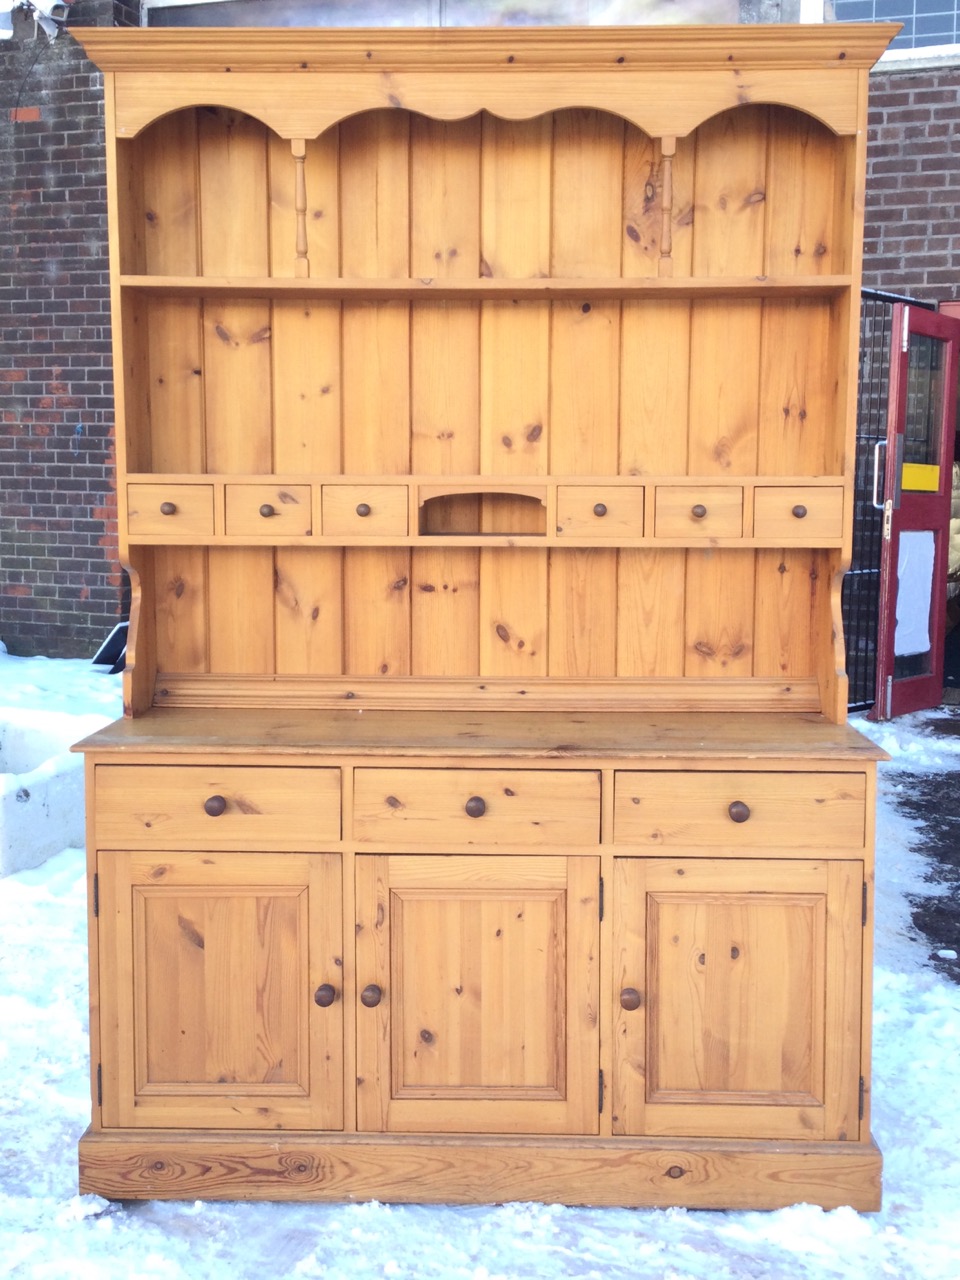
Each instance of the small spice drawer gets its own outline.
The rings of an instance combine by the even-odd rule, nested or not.
[[[642,486],[615,486],[607,488],[590,486],[574,486],[560,485],[557,496],[557,534],[582,537],[640,537],[643,533],[644,491]]]
[[[822,539],[840,539],[843,529],[843,491],[841,487],[762,486],[755,489],[754,535],[759,538],[811,541]]]
[[[597,772],[476,769],[360,768],[355,775],[354,835],[359,842],[470,845],[517,844],[521,845],[596,844],[600,828],[600,781]]]
[[[614,809],[614,840],[647,848],[730,847],[739,852],[792,848],[813,849],[861,849],[865,846],[866,776],[858,773],[798,772],[695,772],[652,771],[646,772],[621,772],[616,775]]]
[[[743,489],[736,486],[671,486],[656,487],[654,528],[656,537],[701,538],[726,537],[741,537],[743,532]]]
[[[98,765],[95,772],[96,841],[99,848],[116,848],[302,851],[315,850],[340,839],[340,770],[335,768],[248,766],[219,765]]]
[[[405,536],[408,531],[408,490],[406,485],[323,485],[321,501],[321,524],[323,535]]]
[[[260,535],[265,537],[309,535],[312,530],[311,503],[311,487],[307,485],[278,486],[267,484],[227,484],[225,491],[225,528],[227,535]]]
[[[214,512],[213,485],[207,484],[130,483],[127,487],[128,514],[127,523],[128,531],[131,536],[169,535],[174,537],[191,536],[212,536],[214,529]]]

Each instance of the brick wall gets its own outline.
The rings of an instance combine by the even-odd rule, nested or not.
[[[116,559],[115,495],[109,473],[112,451],[112,394],[107,279],[101,78],[69,35],[34,37],[33,20],[17,14],[14,39],[0,47],[0,253],[4,270],[0,282],[0,636],[12,653],[89,656],[119,617],[122,582]],[[71,24],[96,25],[114,21],[111,0],[78,0],[70,13]]]
[[[18,18],[13,42],[0,46],[0,318],[0,507],[0,635],[12,653],[89,656],[122,610],[122,577],[116,559],[115,497],[110,474],[112,451],[112,391],[107,298],[101,79],[70,35],[32,40],[32,22]],[[870,118],[865,283],[872,287],[933,299],[960,298],[960,68],[932,71],[886,72],[874,75]],[[126,0],[77,0],[70,11],[70,26],[132,22],[137,8]]]
[[[871,78],[865,247],[865,286],[937,301],[960,298],[960,66],[946,69],[875,73]]]

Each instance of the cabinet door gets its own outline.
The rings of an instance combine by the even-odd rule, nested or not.
[[[340,856],[323,854],[110,852],[99,856],[103,1099],[103,1121],[106,1126],[237,1128],[341,1128],[343,1120],[340,883]]]
[[[788,1139],[856,1140],[859,1136],[860,1007],[863,934],[861,913],[862,869],[861,862],[711,859],[624,859],[616,861],[614,916],[615,1030],[614,1133]]]
[[[358,1127],[364,1130],[422,1132],[597,1133],[598,1127],[599,1036],[598,1010],[599,859],[592,857],[370,855],[357,858]]]

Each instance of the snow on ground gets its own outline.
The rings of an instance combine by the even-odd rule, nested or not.
[[[885,1206],[876,1216],[801,1205],[771,1213],[566,1208],[525,1203],[468,1207],[433,1206],[164,1203],[113,1204],[76,1193],[76,1143],[88,1120],[85,899],[82,851],[67,849],[39,868],[0,880],[0,1275],[35,1280],[399,1280],[552,1280],[553,1276],[616,1280],[880,1280],[960,1280],[960,1094],[955,1073],[960,1051],[960,990],[925,967],[926,948],[912,938],[906,892],[931,891],[923,882],[923,829],[898,814],[894,799],[914,774],[960,769],[960,740],[934,736],[929,712],[880,727],[856,721],[894,757],[882,770],[878,838],[874,1134],[885,1155]],[[102,714],[106,721],[119,712],[119,679],[94,672],[86,662],[0,656],[0,702],[6,705]]]

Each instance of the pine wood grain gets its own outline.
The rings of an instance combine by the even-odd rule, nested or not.
[[[197,673],[209,670],[207,596],[208,583],[207,554],[203,549],[184,547],[152,549],[154,626],[149,629],[156,635],[156,658],[158,670],[164,672]]]
[[[105,1025],[104,1056],[109,1065],[106,1123],[164,1129],[212,1122],[222,1129],[339,1128],[343,1124],[340,1082],[342,1004],[321,1009],[312,999],[315,982],[338,980],[336,961],[341,955],[340,919],[336,906],[340,885],[339,859],[331,855],[170,854],[160,863],[150,854],[123,853],[104,864],[101,878],[106,912],[104,949],[121,962],[110,966],[104,992]],[[118,911],[120,902],[132,902],[132,909]],[[132,970],[123,958],[129,951]]]
[[[628,985],[644,993],[640,1008],[618,1015],[618,1063],[615,1090],[619,1131],[666,1132],[689,1127],[717,1136],[748,1131],[756,1137],[782,1138],[817,1133],[826,1138],[849,1137],[849,1091],[857,1086],[857,1074],[825,1079],[824,1026],[849,1007],[843,957],[856,946],[860,925],[843,881],[834,879],[831,867],[845,867],[857,877],[860,865],[788,861],[768,863],[760,891],[750,863],[637,860],[618,863],[617,883],[626,900],[646,901],[639,930],[620,917],[619,969]],[[750,1041],[750,1054],[736,1053],[735,1046],[742,1035]]]
[[[413,469],[437,475],[479,471],[480,354],[480,312],[476,303],[413,306],[411,320],[411,452]],[[412,224],[411,271],[419,276],[459,279],[480,275],[480,219],[481,117],[450,123],[415,118],[412,127],[411,214]],[[479,672],[479,551],[450,548],[435,551],[424,547],[412,556],[411,629],[411,670],[414,675],[465,675]],[[463,504],[445,504],[442,527],[454,532],[479,529],[478,498]],[[428,529],[431,513],[421,507],[420,518]]]
[[[278,674],[340,675],[343,670],[342,638],[343,634],[342,555],[338,550],[322,549],[278,548],[275,553],[274,575],[276,668]]]
[[[835,186],[838,151],[835,138],[820,121],[774,106],[770,111],[770,133],[766,185],[766,204],[765,268],[768,273],[827,274],[840,268],[840,243],[844,240],[834,232]]]
[[[358,1011],[358,1073],[361,1078],[359,1128],[416,1132],[440,1128],[462,1132],[596,1132],[598,1120],[596,1093],[599,1045],[594,1011],[596,1004],[597,860],[588,858],[358,857],[358,983],[375,982],[385,994],[377,1006]]]
[[[881,1155],[874,1143],[795,1141],[787,1145],[725,1140],[630,1139],[470,1138],[415,1136],[285,1137],[259,1142],[252,1136],[207,1133],[135,1136],[88,1133],[81,1139],[81,1192],[114,1198],[189,1199],[202,1195],[212,1199],[308,1200],[475,1203],[480,1185],[489,1203],[538,1200],[544,1203],[665,1207],[682,1200],[691,1207],[771,1209],[806,1201],[831,1208],[847,1205],[867,1213],[880,1206]]]
[[[198,145],[198,113],[190,110],[170,114],[155,122],[150,128],[149,137],[137,150],[142,159],[142,176],[143,224],[140,230],[142,236],[144,271],[159,275],[200,274],[200,203]]]

